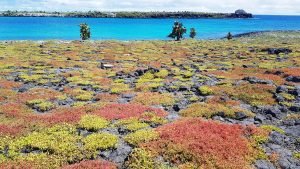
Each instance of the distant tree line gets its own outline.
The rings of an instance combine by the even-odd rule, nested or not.
[[[107,12],[95,11],[81,12],[77,11],[71,12],[57,12],[35,11],[3,11],[5,12],[0,12],[0,16],[9,16],[16,17],[20,16],[27,17],[70,17],[93,18],[252,18],[252,14],[244,12],[244,13],[239,12],[231,13],[215,13],[193,12],[188,11],[168,12],[115,12]]]

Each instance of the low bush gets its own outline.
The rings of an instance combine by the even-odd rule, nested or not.
[[[82,128],[83,128],[90,131],[96,131],[102,129],[106,127],[110,124],[110,122],[100,117],[93,115],[87,115],[83,116],[79,122],[79,127]]]
[[[111,149],[116,147],[118,142],[118,137],[114,135],[107,133],[95,133],[97,134],[93,134],[89,135],[83,140],[84,148],[87,152],[88,157],[90,153],[91,157],[95,157],[96,154],[97,156],[97,151],[100,150],[104,150]]]
[[[144,129],[146,130],[139,130],[133,133],[129,134],[124,137],[125,141],[132,145],[137,146],[138,144],[154,140],[158,138],[159,136],[157,132],[153,130],[149,129]]]

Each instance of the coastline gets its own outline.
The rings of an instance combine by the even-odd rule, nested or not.
[[[136,11],[130,12],[123,11],[115,12],[103,12],[99,11],[79,12],[55,12],[35,11],[0,11],[0,17],[50,17],[73,18],[120,18],[143,19],[195,19],[208,18],[212,19],[241,18],[253,18],[253,15],[242,10],[238,10],[233,13],[216,13],[194,12],[189,11],[167,12],[140,12]]]
[[[256,31],[243,33],[234,35],[232,36],[235,38],[250,37],[257,36],[267,33],[300,33],[300,30],[267,30],[265,31]]]
[[[50,40],[0,40],[0,43],[4,43],[19,42],[19,43],[26,42],[34,42],[38,43],[53,42],[60,43],[58,44],[77,42],[87,42],[91,43],[104,42],[110,42],[114,41],[119,42],[143,42],[160,41],[165,42],[174,41],[171,39],[161,40],[157,39],[149,40],[120,40],[114,39],[94,40],[90,40],[86,41],[78,40],[66,40],[56,39],[52,39]],[[235,39],[242,38],[250,38],[265,35],[271,34],[274,36],[281,34],[286,34],[290,35],[293,34],[297,34],[299,37],[300,39],[300,30],[268,30],[264,31],[255,31],[238,34],[233,35],[233,38],[237,38]],[[183,39],[183,41],[206,41],[223,40],[227,38],[225,37],[221,37],[223,38],[219,38],[199,39]]]

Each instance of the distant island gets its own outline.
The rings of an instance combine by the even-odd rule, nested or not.
[[[242,9],[238,9],[240,10],[237,10],[233,13],[216,13],[194,12],[185,11],[173,12],[103,12],[99,11],[77,12],[79,11],[71,12],[56,12],[36,11],[6,11],[0,12],[0,17],[66,17],[89,18],[190,18],[194,19],[201,18],[251,18],[254,16],[250,13],[248,13]]]

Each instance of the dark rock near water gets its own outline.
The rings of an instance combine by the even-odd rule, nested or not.
[[[251,13],[247,13],[246,11],[242,9],[238,9],[238,11],[237,9],[233,15],[232,13],[232,17],[239,18],[252,18],[253,17]]]

